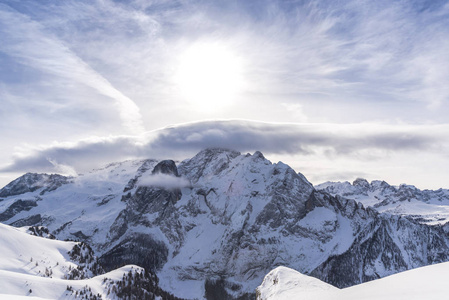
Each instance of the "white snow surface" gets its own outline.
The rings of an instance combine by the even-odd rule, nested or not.
[[[83,280],[68,280],[64,279],[64,275],[68,272],[69,267],[73,268],[77,267],[76,263],[72,262],[67,252],[71,250],[76,243],[48,239],[27,234],[24,229],[11,227],[0,223],[0,299],[75,299],[75,296],[67,291],[67,286],[71,286],[75,290],[81,290],[86,286],[90,287],[94,295],[101,294],[103,299],[113,299],[115,298],[107,294],[107,287],[104,282],[104,278],[115,280],[121,280],[123,275],[131,270],[135,270],[142,271],[141,267],[129,265],[102,275]],[[45,276],[45,269],[52,270],[51,277]]]
[[[258,293],[257,300],[291,300],[295,299],[308,300],[396,300],[400,299],[415,300],[437,300],[448,299],[449,291],[449,285],[447,284],[449,277],[449,262],[419,268],[407,271],[369,282],[343,289],[339,289],[315,278],[304,275],[296,271],[286,267],[278,267],[265,276],[263,283],[257,289]]]

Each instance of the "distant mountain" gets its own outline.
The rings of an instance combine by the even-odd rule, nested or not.
[[[422,223],[433,224],[445,224],[449,219],[449,190],[445,189],[431,190],[418,190],[415,186],[403,184],[398,187],[392,186],[384,181],[375,180],[370,183],[366,180],[360,178],[355,180],[352,184],[348,182],[327,182],[314,187],[318,190],[324,191],[334,196],[338,195],[350,199],[360,202],[366,207],[372,207],[378,211],[396,215],[407,216],[415,219]]]
[[[310,300],[357,300],[362,299],[385,300],[396,300],[400,299],[415,300],[437,300],[446,299],[449,294],[449,286],[447,282],[449,271],[449,263],[443,263],[434,265],[423,267],[407,271],[370,282],[343,289],[339,289],[315,278],[300,273],[294,270],[284,267],[279,267],[270,272],[264,279],[263,283],[257,288],[257,300],[289,300],[293,299]]]
[[[44,226],[58,239],[73,239],[88,243],[99,257],[98,261],[106,271],[128,264],[135,264],[157,274],[161,288],[183,298],[232,299],[255,299],[255,289],[269,271],[278,266],[283,265],[318,278],[339,287],[345,287],[421,266],[447,261],[449,254],[449,239],[446,226],[423,222],[416,216],[382,213],[347,197],[327,190],[332,185],[313,187],[304,176],[281,162],[274,164],[267,160],[262,153],[246,154],[224,149],[206,149],[189,159],[179,162],[168,160],[159,161],[150,159],[110,164],[104,168],[73,178],[41,174],[27,174],[15,180],[0,191],[0,221],[15,226]],[[408,203],[408,198],[400,203]],[[446,205],[443,198],[441,205]]]

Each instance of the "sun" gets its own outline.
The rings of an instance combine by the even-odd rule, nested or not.
[[[180,56],[178,69],[176,73],[175,80],[182,98],[195,109],[204,112],[210,112],[220,110],[234,102],[242,87],[243,82],[242,69],[242,60],[228,49],[224,46],[217,43],[199,43],[193,45],[189,48]]]

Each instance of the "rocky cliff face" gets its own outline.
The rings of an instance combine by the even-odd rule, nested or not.
[[[317,192],[304,176],[281,162],[273,164],[259,152],[243,155],[235,151],[220,149],[205,149],[192,158],[177,164],[169,160],[159,161],[151,160],[122,162],[67,181],[51,191],[41,192],[55,184],[50,181],[34,190],[29,187],[13,193],[10,188],[0,192],[8,195],[0,204],[0,214],[7,224],[46,225],[57,238],[75,238],[89,243],[100,257],[100,263],[108,270],[124,264],[138,264],[158,274],[162,288],[185,298],[206,298],[215,299],[250,298],[266,273],[282,264],[340,287],[345,287],[419,266],[447,260],[449,239],[444,227],[439,225],[430,226],[410,217],[381,213],[374,209],[340,195],[327,186]],[[351,186],[358,195],[370,194],[371,184],[360,181]],[[391,187],[379,184],[385,193],[394,192]]]
[[[379,278],[410,269],[426,265],[448,261],[449,249],[448,243],[449,239],[442,226],[430,226],[422,224],[410,218],[386,214],[380,214],[370,208],[366,209],[354,201],[337,196],[335,197],[322,192],[315,192],[315,196],[311,199],[318,207],[322,205],[351,220],[354,238],[349,248],[345,251],[339,254],[330,255],[327,259],[309,274],[340,288],[346,287]]]

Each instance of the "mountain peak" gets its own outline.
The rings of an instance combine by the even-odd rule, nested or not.
[[[0,190],[0,197],[6,197],[23,194],[29,192],[33,192],[41,188],[48,187],[40,193],[44,193],[47,191],[53,190],[57,188],[63,184],[68,183],[70,177],[63,176],[58,174],[32,173],[27,173],[14,180],[8,184]]]
[[[178,177],[178,171],[175,162],[172,160],[164,160],[160,162],[153,168],[152,174],[162,174],[173,175]]]
[[[369,188],[370,184],[369,183],[366,179],[362,178],[356,178],[358,179],[354,180],[352,185],[354,186],[358,186],[364,188]]]
[[[212,147],[210,148],[206,148],[197,153],[194,158],[197,157],[209,157],[214,156],[225,153],[232,156],[239,156],[241,153],[232,149],[216,147]]]
[[[255,159],[261,159],[265,160],[266,159],[263,154],[259,151],[255,151],[257,152],[254,152],[253,157]]]

